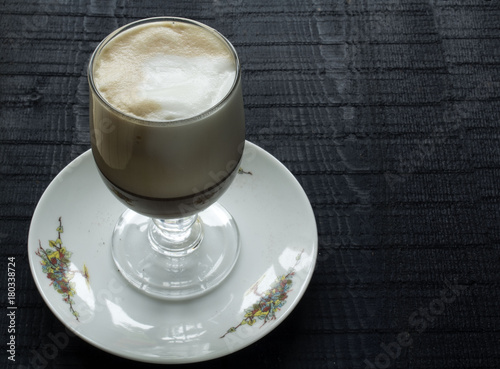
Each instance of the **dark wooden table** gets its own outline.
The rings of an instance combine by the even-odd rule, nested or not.
[[[108,354],[73,336],[55,351],[48,350],[54,336],[66,330],[41,299],[29,270],[26,245],[30,221],[38,200],[52,179],[73,159],[89,148],[87,65],[90,54],[101,39],[116,28],[139,18],[166,15],[194,18],[219,30],[234,43],[242,62],[248,139],[275,155],[298,178],[313,205],[318,227],[320,252],[312,282],[302,301],[282,325],[258,342],[241,351],[213,361],[185,366],[191,368],[500,368],[500,3],[495,0],[416,0],[192,1],[2,0],[0,6],[0,222],[1,368],[95,368],[97,364],[123,368],[155,368]],[[12,321],[7,315],[9,257],[16,260],[15,362],[8,359],[9,327]]]

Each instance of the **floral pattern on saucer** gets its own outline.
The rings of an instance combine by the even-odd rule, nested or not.
[[[89,274],[86,265],[83,266],[83,271],[72,269],[70,260],[72,253],[63,246],[61,235],[63,232],[63,227],[61,217],[59,217],[59,225],[56,229],[57,235],[57,240],[49,240],[49,246],[44,249],[39,240],[39,246],[35,253],[38,256],[42,259],[40,263],[42,266],[42,270],[51,281],[50,285],[60,294],[63,295],[63,301],[69,304],[70,310],[78,322],[79,314],[74,308],[75,303],[72,296],[76,296],[75,283],[71,281],[76,273],[80,273],[85,279],[89,288]]]
[[[219,338],[224,338],[227,334],[235,332],[240,326],[245,325],[253,326],[256,323],[257,319],[263,321],[261,328],[269,321],[276,319],[276,312],[280,310],[286,302],[293,283],[292,279],[295,274],[295,269],[301,258],[303,250],[296,256],[296,262],[286,275],[282,275],[276,279],[272,287],[263,293],[257,293],[258,283],[253,286],[252,290],[256,295],[260,296],[260,300],[245,310],[245,314],[241,322],[236,326],[229,328],[226,333]]]

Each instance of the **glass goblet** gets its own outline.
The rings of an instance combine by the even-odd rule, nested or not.
[[[108,36],[98,45],[89,62],[88,75],[90,94],[90,131],[92,151],[101,178],[108,188],[127,208],[119,218],[112,234],[112,255],[119,271],[132,285],[149,295],[165,299],[183,299],[195,297],[207,292],[221,283],[228,275],[236,263],[240,247],[238,228],[232,216],[217,201],[230,185],[238,171],[245,143],[245,128],[240,65],[236,51],[229,41],[214,29],[193,20],[173,17],[158,17],[136,21],[120,28]],[[227,83],[227,91],[200,111],[193,108],[192,100],[212,98],[214,83],[203,82],[206,73],[212,79],[216,73],[227,73],[232,67],[231,78]],[[229,56],[219,63],[215,57],[215,70],[206,70],[205,63],[208,57],[203,53],[203,44],[212,42]],[[181,114],[171,116],[166,113],[160,118],[136,114],[162,106],[164,96]],[[170,43],[168,38],[141,37],[142,31],[154,29],[159,32],[182,32],[182,40]],[[122,67],[107,68],[106,60],[119,57],[125,49],[135,49],[137,54],[127,56]],[[120,101],[120,96],[131,88],[146,86],[146,92],[154,94],[156,105],[144,100],[142,92],[136,92]],[[99,80],[112,76],[121,68],[126,72],[109,86]],[[166,49],[179,53],[167,61],[163,61],[161,51]],[[127,72],[131,61],[143,68],[145,72]],[[188,66],[193,58],[196,67]],[[185,83],[197,80],[194,86]]]

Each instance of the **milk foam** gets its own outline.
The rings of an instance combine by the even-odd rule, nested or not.
[[[157,121],[167,121],[188,118],[198,115],[211,108],[223,99],[230,90],[236,77],[236,68],[233,54],[222,41],[208,31],[193,25],[173,22],[161,22],[134,28],[115,37],[103,50],[96,61],[94,81],[102,96],[113,106],[124,113],[143,119]]]

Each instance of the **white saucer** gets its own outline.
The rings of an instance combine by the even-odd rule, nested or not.
[[[41,198],[33,216],[28,239],[28,252],[31,271],[39,291],[52,312],[74,333],[96,347],[121,357],[144,362],[161,363],[190,363],[217,358],[239,350],[258,340],[275,328],[288,316],[304,294],[312,276],[318,251],[316,223],[311,206],[302,188],[290,172],[272,156],[252,143],[247,142],[240,171],[232,185],[219,201],[233,216],[237,222],[242,240],[240,256],[233,271],[215,290],[199,298],[180,302],[168,302],[148,297],[127,284],[113,263],[110,246],[112,230],[119,216],[125,209],[113,196],[101,181],[89,150],[67,166],[50,184]]]

